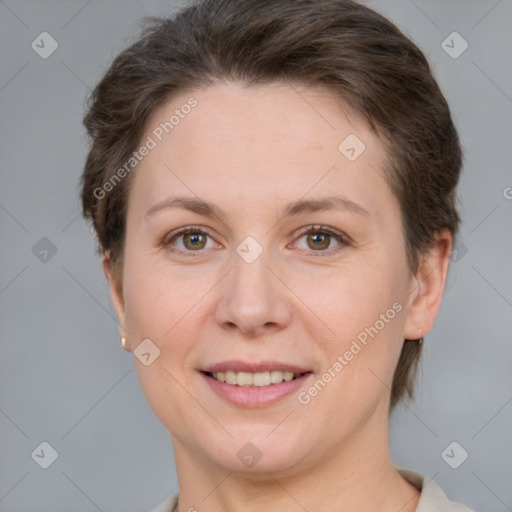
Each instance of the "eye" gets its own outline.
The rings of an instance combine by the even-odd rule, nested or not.
[[[302,239],[305,239],[306,248],[303,246],[298,248],[322,253],[318,255],[330,255],[340,250],[345,246],[351,245],[347,236],[324,226],[310,226],[301,232],[299,237],[293,245],[301,245],[297,243]],[[332,246],[332,242],[334,241],[338,243],[333,250]]]
[[[209,248],[212,246],[207,246],[207,240],[209,237],[208,233],[198,227],[190,226],[172,233],[165,237],[161,245],[166,248],[171,247],[171,251],[188,256],[196,256],[190,253],[201,251],[200,250]],[[181,241],[182,245],[177,247],[173,246],[175,241]]]
[[[338,232],[324,226],[309,226],[301,231],[298,238],[291,245],[307,251],[317,252],[319,256],[327,256],[339,251],[344,247],[350,245],[350,241],[349,237],[340,232]],[[208,245],[209,234],[199,227],[193,226],[189,226],[168,234],[163,240],[161,245],[178,254],[186,256],[200,256],[202,249],[207,249],[217,246],[213,241]],[[305,239],[306,247],[302,246],[298,243],[301,239]],[[332,249],[333,241],[337,242],[336,246]]]

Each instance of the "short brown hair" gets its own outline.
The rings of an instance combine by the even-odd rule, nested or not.
[[[416,272],[421,254],[432,245],[436,233],[446,227],[455,239],[460,221],[456,206],[456,188],[462,163],[460,143],[446,102],[421,50],[391,22],[371,9],[352,1],[336,0],[203,0],[185,8],[171,18],[150,20],[140,39],[118,56],[91,94],[84,124],[92,141],[82,177],[82,201],[84,218],[92,221],[98,238],[98,253],[109,252],[118,280],[122,275],[127,202],[131,173],[105,195],[96,193],[130,157],[137,148],[150,116],[174,95],[219,81],[230,80],[255,85],[289,80],[311,85],[324,84],[362,116],[384,144],[388,158],[384,175],[400,204],[408,264],[412,272]],[[412,397],[414,379],[422,345],[405,339],[391,390],[391,408],[405,395]]]

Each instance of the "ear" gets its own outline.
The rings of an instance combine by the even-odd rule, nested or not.
[[[431,330],[440,308],[448,270],[450,257],[453,245],[453,238],[449,230],[441,230],[436,236],[435,242],[426,254],[422,256],[418,269],[412,280],[408,312],[404,328],[404,339],[415,340],[421,338]]]
[[[121,277],[114,267],[110,257],[110,252],[106,251],[103,256],[102,261],[102,265],[104,273],[109,285],[111,298],[118,321],[120,325],[121,336],[126,338],[125,350],[132,352],[130,341],[127,335],[126,329],[123,327],[126,325],[124,297],[122,287],[122,281]]]

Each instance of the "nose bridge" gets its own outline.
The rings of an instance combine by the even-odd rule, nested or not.
[[[245,240],[237,247],[233,256],[233,270],[231,278],[233,289],[232,291],[238,294],[240,298],[249,297],[259,298],[260,302],[263,297],[269,299],[272,294],[270,289],[272,285],[269,278],[272,274],[267,267],[272,265],[271,256],[268,248],[264,250],[262,246],[251,237]]]
[[[217,309],[217,315],[218,321],[225,325],[236,326],[245,333],[256,334],[261,331],[268,332],[268,330],[282,328],[290,321],[290,314],[286,296],[279,281],[267,267],[273,267],[272,259],[270,251],[252,237],[246,237],[234,250],[232,256],[232,270],[229,274],[224,285],[223,294]]]

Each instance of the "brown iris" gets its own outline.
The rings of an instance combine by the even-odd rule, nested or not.
[[[310,233],[307,237],[308,246],[315,250],[321,249],[325,249],[329,246],[330,238],[330,234],[314,233]],[[310,241],[313,241],[314,245],[310,245]]]
[[[203,249],[206,242],[206,235],[196,232],[187,233],[183,234],[183,238],[185,247],[190,250],[199,249]]]

